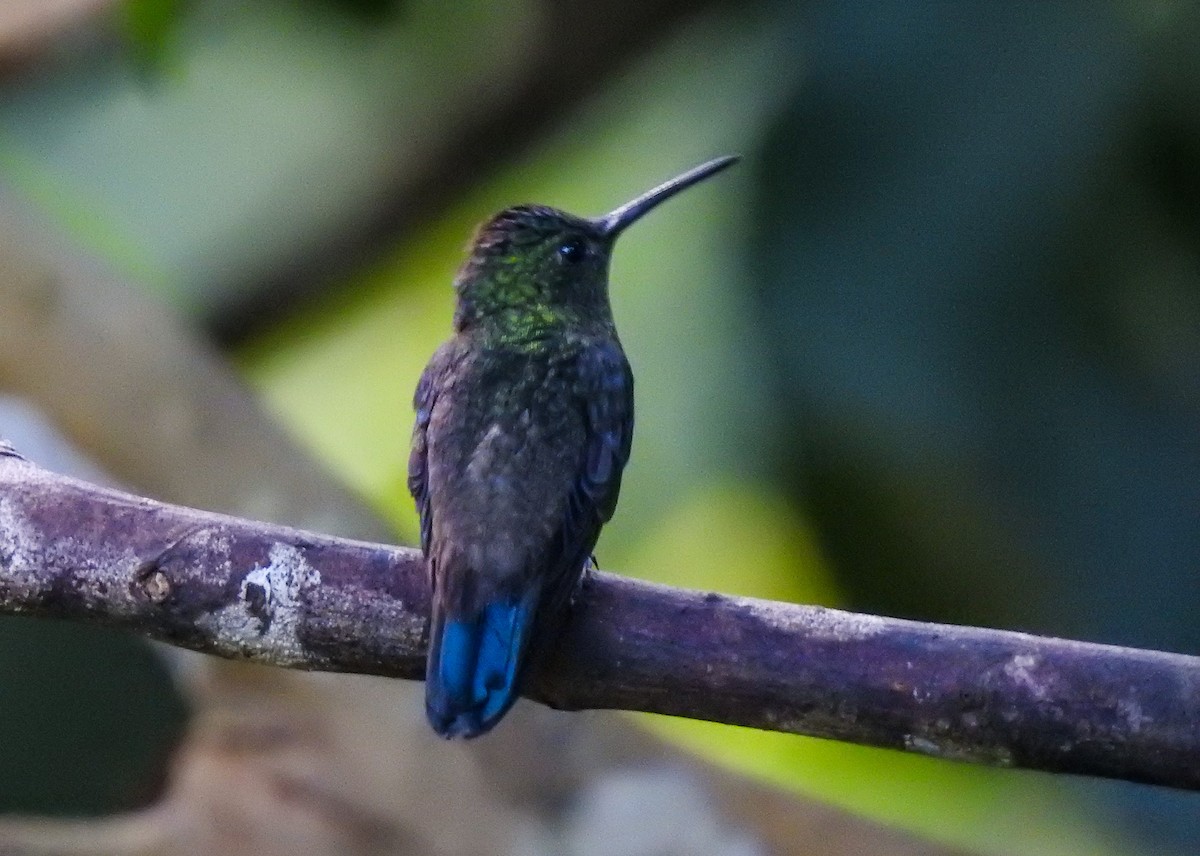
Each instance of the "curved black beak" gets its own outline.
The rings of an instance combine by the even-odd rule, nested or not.
[[[595,221],[602,233],[611,240],[615,239],[624,229],[665,200],[701,181],[712,176],[737,162],[741,157],[734,155],[717,158],[700,165],[656,187]]]

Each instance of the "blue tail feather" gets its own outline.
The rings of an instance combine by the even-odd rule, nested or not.
[[[426,679],[426,707],[428,719],[436,732],[443,737],[473,737],[488,731],[514,703],[518,695],[524,649],[537,602],[537,591],[521,596],[491,602],[471,616],[449,618],[436,613],[432,629]]]

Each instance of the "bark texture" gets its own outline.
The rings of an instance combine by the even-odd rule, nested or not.
[[[1200,658],[977,628],[939,625],[663,587],[596,571],[585,579],[563,638],[530,681],[527,696],[561,709],[613,708],[656,712],[912,751],[961,761],[1111,777],[1193,789],[1200,788]],[[423,564],[416,550],[348,540],[160,503],[57,475],[20,458],[11,447],[0,445],[0,611],[104,623],[205,653],[292,668],[422,678],[429,594]]]

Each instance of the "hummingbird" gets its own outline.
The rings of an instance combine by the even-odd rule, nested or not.
[[[521,205],[503,210],[480,226],[453,283],[456,297],[452,336],[432,355],[413,396],[416,415],[407,482],[420,516],[420,539],[431,580],[432,607],[426,676],[426,713],[432,728],[444,738],[479,736],[495,726],[517,699],[532,654],[553,639],[603,526],[614,513],[633,434],[633,375],[617,334],[608,294],[609,265],[615,241],[625,229],[666,199],[732,165],[739,158],[730,155],[699,165],[598,218],[584,218],[542,205]]]

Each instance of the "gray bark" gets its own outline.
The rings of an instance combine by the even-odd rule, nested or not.
[[[1200,788],[1200,658],[969,627],[947,626],[675,589],[594,571],[585,578],[561,641],[531,677],[526,695],[560,709],[611,708],[648,711],[907,750],[961,761],[1126,779],[1192,789]],[[423,677],[428,595],[423,561],[413,549],[354,541],[159,503],[57,475],[22,459],[8,446],[0,444],[0,611],[108,624],[204,653],[292,668],[362,673],[412,679]]]

